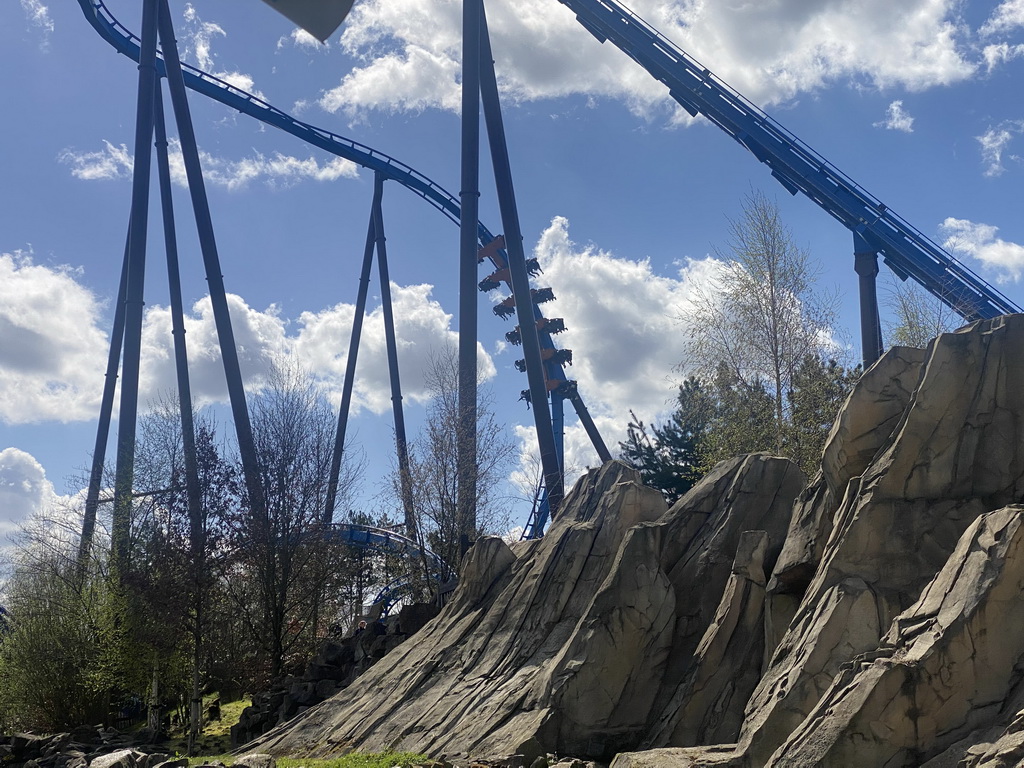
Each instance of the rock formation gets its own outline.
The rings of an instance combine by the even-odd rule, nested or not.
[[[927,350],[895,348],[864,374],[835,423],[817,476],[808,482],[788,460],[757,454],[723,462],[670,509],[626,467],[614,462],[590,473],[575,486],[545,539],[510,546],[489,538],[473,547],[454,599],[416,638],[386,657],[362,678],[359,698],[332,698],[265,736],[256,747],[273,753],[325,755],[350,749],[402,748],[442,754],[534,756],[546,752],[614,760],[614,768],[649,766],[997,766],[1018,764],[1024,751],[1024,528],[1024,407],[1024,315],[978,322],[934,341]]]

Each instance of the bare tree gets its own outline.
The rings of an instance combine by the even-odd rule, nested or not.
[[[741,218],[729,221],[730,238],[727,250],[715,252],[724,263],[715,284],[697,292],[691,307],[681,317],[688,327],[689,335],[680,369],[710,379],[718,374],[723,363],[740,382],[751,384],[761,379],[774,400],[775,449],[782,453],[787,415],[787,394],[791,391],[795,372],[807,355],[826,356],[836,312],[836,298],[815,291],[817,271],[807,252],[796,245],[790,232],[781,221],[777,205],[762,193],[755,190],[745,198]]]
[[[288,653],[309,650],[316,637],[322,596],[337,572],[330,553],[338,547],[325,535],[324,520],[332,520],[333,510],[324,510],[334,437],[334,415],[320,388],[309,375],[295,369],[274,371],[265,389],[250,399],[250,407],[266,510],[261,516],[246,508],[231,519],[231,556],[225,560],[226,582],[249,630],[263,649],[271,678],[280,674]],[[351,463],[341,481],[346,485],[357,481]],[[341,488],[340,499],[346,498],[346,488]]]
[[[933,339],[942,333],[953,330],[963,324],[962,318],[938,298],[928,295],[917,283],[910,281],[900,281],[892,277],[885,287],[885,302],[893,317],[893,321],[887,324],[886,333],[890,344],[923,348]]]
[[[460,439],[458,399],[458,367],[454,349],[431,355],[426,375],[426,383],[432,395],[425,422],[420,433],[410,444],[410,489],[420,538],[454,570],[460,561],[462,528],[458,514],[458,492],[457,449]],[[504,533],[509,524],[511,499],[502,493],[502,482],[511,466],[516,447],[505,426],[498,422],[490,405],[490,395],[484,388],[478,388],[477,419],[477,486],[475,502],[477,527],[476,534]],[[392,496],[401,500],[401,486],[397,470],[392,485]]]

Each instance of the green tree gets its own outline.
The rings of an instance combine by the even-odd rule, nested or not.
[[[702,381],[691,376],[680,386],[677,398],[677,407],[668,420],[660,426],[652,425],[649,433],[647,426],[633,414],[633,419],[627,428],[627,440],[620,443],[620,457],[639,470],[644,484],[661,490],[668,502],[672,503],[687,492],[702,477],[710,426],[715,416],[716,404],[713,395]]]
[[[795,461],[808,476],[812,476],[818,469],[826,440],[839,411],[860,375],[860,368],[847,369],[834,360],[826,360],[814,355],[808,355],[796,369],[792,383],[793,387],[788,394],[790,405],[790,418],[787,425],[784,454]]]

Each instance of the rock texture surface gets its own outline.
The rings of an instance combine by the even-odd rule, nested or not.
[[[865,374],[835,422],[818,475],[809,482],[785,459],[756,454],[723,462],[670,509],[626,467],[612,462],[579,481],[545,539],[509,548],[498,540],[483,540],[472,549],[454,600],[417,638],[388,656],[361,679],[363,694],[358,700],[331,699],[263,738],[261,752],[323,755],[350,749],[408,748],[439,754],[536,756],[546,752],[610,759],[614,768],[809,766],[1007,766],[1021,763],[1024,745],[1024,507],[1024,444],[1024,315],[984,320],[935,340],[927,350],[893,349]]]

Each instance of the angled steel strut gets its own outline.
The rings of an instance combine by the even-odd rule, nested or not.
[[[770,169],[772,176],[792,194],[803,193],[853,232],[856,269],[861,284],[862,336],[865,363],[871,363],[882,353],[874,284],[878,254],[900,279],[912,278],[968,321],[1021,311],[1020,308],[896,214],[757,107],[627,9],[612,0],[558,0],[577,14],[577,20],[599,40],[613,43],[669,89],[671,97],[692,115],[702,115],[734,138]]]
[[[187,87],[269,125],[273,125],[305,142],[339,157],[345,158],[374,171],[378,180],[394,180],[423,198],[454,222],[460,223],[462,205],[456,197],[416,170],[392,157],[360,143],[296,119],[263,100],[197,68],[175,62]],[[561,445],[562,401],[567,398],[572,402],[601,460],[607,460],[610,455],[579,394],[576,382],[566,378],[561,362],[567,358],[547,355],[543,359],[543,386],[531,386],[539,394],[550,393],[556,443]],[[93,28],[117,51],[135,61],[140,60],[141,40],[114,17],[102,0],[79,0],[80,7]],[[512,280],[508,268],[509,264],[503,241],[501,248],[491,247],[498,239],[478,220],[475,228],[476,240],[482,247],[479,260],[489,258],[498,270],[506,269],[501,280],[511,287]],[[549,322],[535,305],[532,313],[537,322],[537,333],[541,349],[546,353],[557,350],[551,335],[565,329],[560,318]],[[489,91],[496,95],[492,72],[482,83],[484,102],[494,102]],[[157,51],[155,66],[159,77],[165,75],[166,70],[161,51]],[[534,260],[526,260],[531,276],[536,266]]]

